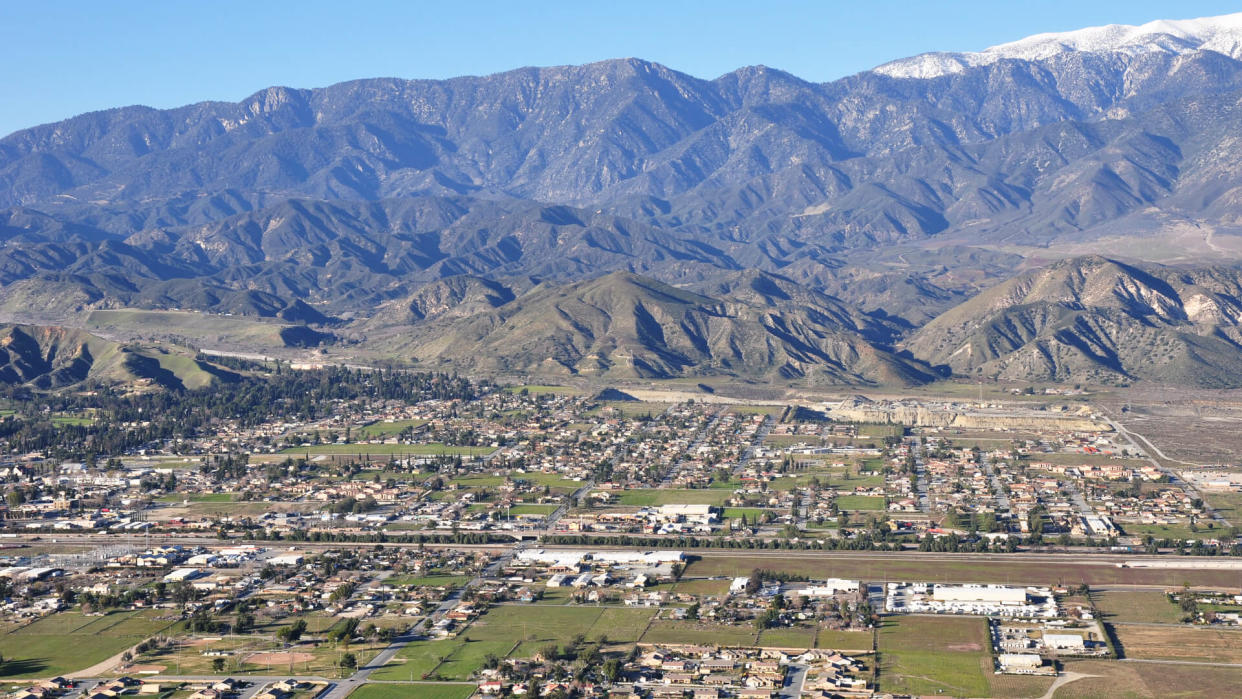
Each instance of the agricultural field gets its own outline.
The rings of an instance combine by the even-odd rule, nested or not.
[[[869,580],[1010,583],[1061,585],[1084,583],[1091,585],[1154,585],[1177,587],[1188,580],[1192,585],[1219,588],[1237,587],[1237,572],[1228,570],[1186,569],[1120,568],[1108,561],[1061,562],[1057,561],[1005,560],[1004,555],[957,560],[919,560],[916,556],[903,560],[876,560],[865,555],[841,554],[804,554],[789,552],[776,556],[759,553],[726,552],[714,553],[704,552],[686,568],[685,575],[703,577],[748,575],[756,567],[817,578],[838,577]]]
[[[985,670],[991,675],[988,632],[985,620],[980,618],[903,616],[885,618],[878,632],[880,659],[880,687],[882,691],[920,695],[943,694],[958,696],[986,696],[989,688]]]
[[[1053,695],[1055,699],[1101,699],[1107,697],[1163,698],[1168,697],[1223,697],[1236,695],[1236,689],[1242,682],[1242,668],[1115,662],[1090,660],[1065,662],[1065,671],[1087,676],[1059,687]]]
[[[1242,664],[1242,631],[1186,626],[1143,626],[1118,624],[1113,627],[1120,644],[1125,658],[1142,659],[1157,659],[1219,663]]]
[[[1177,605],[1173,604],[1162,591],[1152,590],[1100,589],[1090,591],[1092,600],[1100,611],[1105,621],[1120,622],[1159,623],[1179,624],[1182,613]]]
[[[995,699],[1014,699],[1035,698],[1044,696],[1056,678],[1001,674],[997,674],[985,670],[984,674],[989,687],[988,697]]]

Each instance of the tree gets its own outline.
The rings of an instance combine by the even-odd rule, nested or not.
[[[342,668],[350,670],[356,669],[357,665],[357,659],[354,653],[350,652],[343,654],[340,664]]]
[[[213,658],[212,667],[214,672],[222,672],[225,668],[225,659],[221,657]]]
[[[293,643],[299,640],[306,630],[307,626],[305,619],[299,619],[291,625],[280,629],[277,633],[277,637],[285,643]]]
[[[621,663],[616,658],[605,661],[601,671],[604,678],[609,682],[616,682],[620,675]]]

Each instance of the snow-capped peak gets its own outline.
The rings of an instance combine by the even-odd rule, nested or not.
[[[1038,34],[1016,41],[991,47],[979,52],[950,53],[940,52],[927,53],[887,63],[876,68],[875,72],[899,78],[932,78],[961,72],[970,67],[990,64],[1003,59],[1045,60],[1067,52],[1120,53],[1134,55],[1151,52],[1181,54],[1204,50],[1214,51],[1242,60],[1242,12],[1228,15],[1186,20],[1158,20],[1138,26],[1113,24],[1067,32]]]

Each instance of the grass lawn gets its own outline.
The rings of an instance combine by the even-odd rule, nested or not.
[[[794,648],[807,649],[815,647],[816,628],[812,627],[793,627],[789,628],[776,628],[764,630],[759,636],[759,645],[764,647],[783,648]]]
[[[1154,590],[1138,590],[1105,589],[1092,591],[1091,596],[1105,620],[1123,622],[1167,623],[1178,624],[1182,615],[1178,606],[1169,602],[1168,598],[1163,592]]]
[[[386,437],[399,434],[407,428],[417,427],[425,424],[427,420],[415,419],[409,420],[397,420],[390,422],[383,421],[352,429],[351,434],[354,439],[366,440]]]
[[[557,509],[559,505],[547,504],[519,504],[511,507],[506,510],[501,510],[506,514],[511,516],[526,515],[534,515],[547,516]]]
[[[618,504],[632,506],[657,506],[669,504],[706,504],[720,506],[732,495],[729,491],[717,489],[634,489],[615,493]]]
[[[815,648],[843,650],[868,651],[872,649],[873,643],[873,633],[869,631],[848,631],[825,629],[820,629],[817,634],[815,642]]]
[[[839,509],[850,511],[878,511],[886,509],[887,506],[885,497],[875,496],[849,495],[839,495],[834,499]]]
[[[643,635],[657,610],[652,609],[634,609],[606,608],[591,628],[588,634],[590,638],[594,639],[606,636],[610,643],[630,643],[637,642]]]
[[[362,685],[349,695],[348,699],[407,699],[412,696],[421,699],[468,699],[475,691],[477,686],[470,684],[422,683],[404,684],[380,684],[373,683]]]
[[[436,678],[454,681],[468,680],[473,673],[483,667],[486,656],[490,654],[502,658],[513,648],[514,644],[507,641],[472,641],[460,643],[440,666],[435,671]]]
[[[941,693],[956,696],[985,696],[988,692],[988,683],[983,669],[989,658],[987,647],[989,643],[986,621],[980,618],[903,616],[885,618],[879,632],[881,691],[921,695]]]
[[[81,670],[107,659],[160,632],[178,628],[176,621],[155,618],[160,612],[149,610],[140,612],[119,611],[100,616],[88,616],[75,611],[63,612],[45,617],[23,627],[11,630],[0,637],[0,656],[6,660],[0,667],[0,677],[14,678],[52,676]]]
[[[450,657],[462,642],[455,639],[447,640],[423,641],[411,642],[401,649],[390,663],[376,670],[371,674],[371,678],[378,680],[418,680],[430,673],[440,664],[442,658]]]
[[[71,673],[92,666],[126,650],[145,639],[137,637],[67,634],[12,634],[0,636],[0,655],[5,659],[0,668],[0,677],[12,679],[30,677],[49,677]]]
[[[749,522],[753,522],[765,512],[764,508],[746,507],[726,507],[723,511],[722,520],[738,519],[745,514]]]
[[[177,503],[185,501],[193,503],[228,503],[233,501],[235,493],[172,493],[163,495],[156,499],[160,502]]]
[[[751,625],[743,625],[739,626],[690,621],[655,620],[641,640],[646,643],[701,644],[717,644],[727,646],[753,646],[756,638],[756,629]]]
[[[727,579],[712,580],[704,579],[688,579],[683,577],[675,586],[675,592],[697,595],[714,595],[718,596],[727,594],[731,585],[731,581]]]
[[[580,633],[588,634],[605,610],[597,607],[557,606],[525,606],[506,605],[493,608],[477,620],[463,633],[463,637],[473,640],[517,642],[530,641],[538,646],[549,642],[564,643]]]

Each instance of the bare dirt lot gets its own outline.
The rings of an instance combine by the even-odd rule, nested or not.
[[[315,656],[309,653],[295,652],[264,652],[262,653],[256,653],[246,657],[245,662],[257,665],[268,666],[291,665],[289,664],[304,663],[314,660]]]

